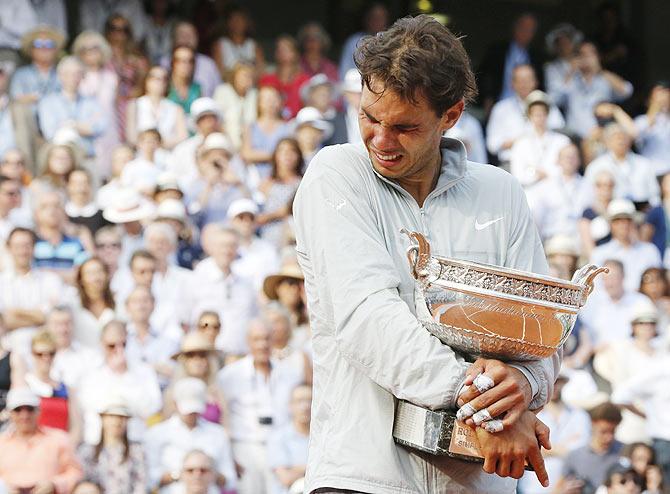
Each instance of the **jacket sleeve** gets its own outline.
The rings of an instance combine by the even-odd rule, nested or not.
[[[547,274],[549,270],[541,241],[535,225],[522,188],[518,183],[514,182],[512,189],[512,210],[517,212],[514,216],[514,223],[510,229],[510,235],[505,266],[541,274]],[[540,408],[548,402],[553,392],[553,386],[560,369],[563,354],[562,348],[552,356],[538,361],[512,363],[512,365],[522,371],[529,381],[533,392],[533,397],[529,407],[533,410]]]
[[[312,320],[332,330],[338,354],[364,375],[396,397],[432,409],[454,406],[456,395],[469,364],[425,330],[399,295],[400,278],[373,210],[360,183],[349,179],[338,169],[328,166],[327,161],[342,161],[343,157],[334,153],[337,148],[326,148],[309,166],[315,169],[303,181],[294,203],[294,210],[299,258],[305,274],[309,303],[318,302],[318,313],[312,312]]]

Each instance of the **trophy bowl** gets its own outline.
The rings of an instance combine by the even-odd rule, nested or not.
[[[503,267],[431,255],[429,243],[421,233],[401,230],[413,240],[407,252],[411,271],[418,284],[415,292],[417,317],[428,331],[459,353],[472,358],[483,356],[508,361],[520,361],[537,360],[551,356],[563,345],[573,328],[578,312],[593,289],[593,281],[597,275],[609,270],[589,264],[576,272],[572,281],[568,281]]]

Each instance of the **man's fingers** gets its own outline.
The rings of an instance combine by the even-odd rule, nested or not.
[[[470,386],[475,378],[478,374],[485,372],[485,365],[486,359],[479,358],[468,368],[465,379],[464,384]]]
[[[521,415],[525,410],[519,406],[515,406],[509,410],[505,416],[502,421],[504,429],[508,429],[519,419]]]
[[[538,418],[535,425],[535,433],[539,443],[544,449],[550,450],[552,446],[550,440],[550,431],[549,427],[540,420]]]
[[[509,385],[503,383],[478,396],[468,399],[470,392],[461,395],[464,405],[460,406],[461,414],[466,418],[483,409],[487,408],[491,416],[494,417],[501,415],[516,407],[520,407],[524,404],[523,395],[512,393]],[[465,412],[466,406],[469,414]],[[514,418],[509,423],[513,423]]]
[[[510,470],[510,475],[512,478],[519,479],[522,477],[525,471],[525,461],[519,460],[513,460]]]
[[[484,461],[483,470],[487,473],[492,474],[496,472],[497,461],[498,459],[496,455],[491,455],[487,457],[486,457]]]
[[[528,456],[528,461],[535,471],[538,481],[545,487],[549,487],[549,480],[547,472],[545,467],[544,460],[538,448],[532,450]]]
[[[501,456],[497,463],[496,474],[501,477],[508,477],[510,474],[510,470],[512,459],[505,456]]]

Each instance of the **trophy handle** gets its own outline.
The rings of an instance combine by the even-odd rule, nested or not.
[[[415,279],[423,278],[428,275],[426,267],[430,258],[430,245],[424,236],[420,233],[412,231],[411,232],[403,228],[399,231],[408,236],[414,242],[407,250],[407,256],[411,271]]]
[[[597,276],[602,273],[609,273],[609,269],[605,267],[601,267],[591,264],[589,264],[576,271],[571,282],[584,286],[586,290],[584,297],[588,297],[594,289],[594,281]]]

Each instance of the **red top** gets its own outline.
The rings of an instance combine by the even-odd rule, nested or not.
[[[69,422],[68,399],[61,397],[42,397],[40,400],[40,414],[38,422],[39,426],[44,426],[62,430],[67,432],[69,428]]]
[[[288,83],[282,83],[276,74],[269,74],[262,76],[259,82],[259,87],[266,86],[271,86],[277,88],[284,98],[285,111],[282,113],[282,117],[288,120],[294,117],[303,106],[300,94],[300,87],[311,78],[310,76],[301,71]]]

